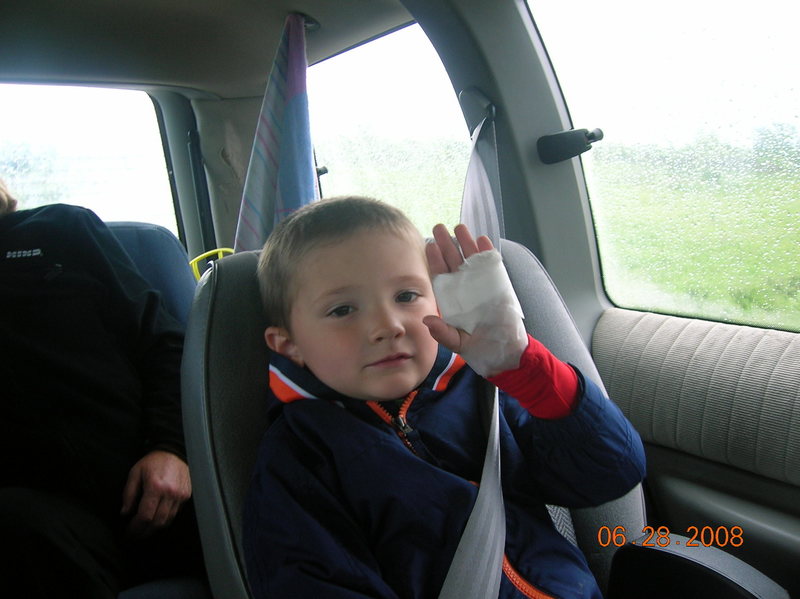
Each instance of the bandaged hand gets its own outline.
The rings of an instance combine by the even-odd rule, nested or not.
[[[487,378],[518,367],[522,354],[528,344],[521,307],[512,287],[500,255],[487,237],[482,236],[475,240],[465,225],[455,227],[455,234],[462,251],[454,244],[445,225],[437,225],[433,231],[435,241],[426,246],[426,253],[433,280],[433,287],[441,317],[426,316],[424,322],[435,340],[461,356],[479,374]]]

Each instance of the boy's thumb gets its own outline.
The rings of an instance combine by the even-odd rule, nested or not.
[[[432,337],[439,343],[455,353],[459,353],[461,346],[461,334],[457,329],[449,325],[438,316],[428,315],[423,318],[423,322],[427,327]]]

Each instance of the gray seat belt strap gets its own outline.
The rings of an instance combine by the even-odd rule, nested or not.
[[[498,597],[501,579],[505,542],[505,513],[500,476],[499,425],[499,398],[497,388],[485,381],[486,392],[481,398],[481,417],[488,434],[487,446],[478,493],[438,599],[489,599]],[[495,108],[477,89],[460,94],[461,103],[471,100],[478,103],[482,118],[472,132],[473,145],[462,198],[461,222],[466,223],[475,234],[487,234],[498,251],[504,231],[496,140],[494,124]]]
[[[438,599],[490,599],[498,596],[501,578],[505,541],[505,517],[500,475],[499,426],[499,401],[497,388],[486,382],[491,391],[479,399],[489,404],[483,412],[489,412],[488,439],[480,486],[475,504],[466,525]]]
[[[472,149],[466,175],[461,208],[460,221],[468,226],[473,233],[487,235],[495,247],[500,251],[500,240],[505,234],[497,146],[494,105],[479,92],[474,89],[459,94],[463,105],[468,99],[478,103],[483,115],[472,131]]]

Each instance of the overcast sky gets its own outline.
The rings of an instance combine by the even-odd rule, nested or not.
[[[607,139],[627,143],[648,142],[689,144],[699,132],[713,132],[731,143],[750,144],[755,129],[775,123],[789,123],[800,129],[800,82],[796,73],[800,55],[797,41],[800,3],[786,0],[764,0],[756,3],[737,0],[673,0],[667,3],[653,3],[636,0],[530,0],[534,17],[543,35],[577,128],[603,128]],[[350,120],[383,122],[389,133],[413,137],[465,130],[453,92],[439,60],[419,27],[414,27],[316,66],[309,73],[313,126],[321,131],[336,131]],[[330,93],[334,90],[357,90],[356,101],[343,93]]]

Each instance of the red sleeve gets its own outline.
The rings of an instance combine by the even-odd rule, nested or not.
[[[577,403],[579,391],[578,377],[573,368],[558,359],[540,342],[528,334],[528,346],[522,355],[518,369],[506,371],[487,380],[509,395],[517,399],[524,408],[535,417],[545,419],[557,419],[569,415]]]

